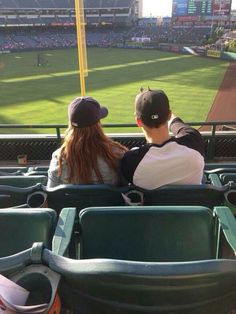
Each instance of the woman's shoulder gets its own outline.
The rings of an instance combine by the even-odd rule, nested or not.
[[[121,159],[127,150],[127,148],[118,143],[113,141],[111,145],[112,145],[112,149],[113,153],[118,154],[120,157]]]
[[[59,148],[52,153],[52,158],[58,158],[59,157],[61,152],[61,148]]]

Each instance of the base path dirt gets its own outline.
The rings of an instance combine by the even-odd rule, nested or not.
[[[222,82],[217,93],[212,106],[208,114],[206,121],[236,121],[236,62],[231,62],[226,72]]]

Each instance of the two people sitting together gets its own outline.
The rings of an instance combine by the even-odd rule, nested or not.
[[[62,184],[104,184],[121,185],[130,183],[145,189],[154,189],[167,184],[201,184],[203,176],[204,164],[204,144],[201,134],[195,129],[186,124],[171,112],[167,95],[161,90],[153,90],[147,89],[140,92],[135,99],[135,113],[137,126],[141,127],[146,139],[146,144],[130,150],[106,136],[102,129],[100,120],[108,115],[108,109],[100,105],[98,101],[90,97],[79,97],[73,100],[68,109],[69,126],[66,131],[64,141],[61,147],[53,153],[48,173],[48,187],[53,187]],[[169,131],[173,133],[174,137],[170,136]]]

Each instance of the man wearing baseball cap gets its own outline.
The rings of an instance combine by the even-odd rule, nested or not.
[[[137,186],[147,189],[154,189],[167,184],[201,184],[203,175],[204,165],[204,144],[201,134],[195,129],[184,123],[180,118],[173,115],[170,109],[168,97],[163,90],[143,90],[136,96],[135,103],[135,109],[136,123],[143,130],[147,143],[139,148],[135,148],[125,153],[122,160],[121,165],[123,174],[127,181]],[[173,133],[174,137],[170,137],[169,130]]]

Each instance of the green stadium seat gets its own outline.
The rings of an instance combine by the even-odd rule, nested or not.
[[[147,190],[139,188],[133,188],[143,193],[144,201],[144,205],[148,206],[159,205],[177,205],[184,206],[182,205],[191,206],[205,206],[213,209],[214,206],[224,205],[224,194],[228,189],[228,187],[217,187],[210,184],[203,184],[199,185],[169,185],[163,186],[157,189],[151,190]]]
[[[228,184],[230,180],[224,180],[223,178],[225,175],[228,176],[232,175],[232,181],[234,181],[235,178],[233,176],[236,175],[236,167],[224,167],[220,168],[217,168],[203,172],[206,177],[208,182],[213,184],[214,185],[219,187],[225,184]]]
[[[232,313],[236,306],[236,260],[213,260],[171,263],[153,263],[105,259],[73,260],[56,254],[47,249],[40,250],[34,246],[33,248],[10,257],[0,259],[0,273],[15,281],[16,274],[22,278],[16,281],[28,287],[30,286],[30,276],[34,287],[41,286],[41,281],[37,275],[41,266],[47,267],[44,271],[48,278],[51,270],[56,275],[60,275],[61,279],[58,291],[61,299],[63,310],[75,313],[103,314],[117,313],[121,314],[140,313],[144,314],[159,313],[192,314],[212,313],[221,314]],[[36,255],[35,250],[37,254],[37,264],[33,265],[32,257]],[[28,267],[34,267],[29,276]],[[43,291],[39,294],[39,289],[35,291],[41,296]]]
[[[64,209],[59,217],[57,217],[57,213],[52,209],[46,208],[22,209],[9,208],[5,209],[0,209],[0,228],[1,232],[0,247],[0,257],[12,255],[18,253],[31,247],[34,242],[42,242],[44,246],[60,254],[64,254],[70,242],[75,215],[75,209],[72,208],[68,209]]]
[[[236,170],[235,168],[235,172],[231,172],[227,173],[229,172],[225,173],[226,172],[219,174],[219,178],[221,181],[223,185],[228,184],[230,182],[234,183],[235,185],[236,183]]]
[[[1,168],[0,166],[0,174],[2,173],[7,175],[22,174],[26,173],[28,170],[28,168],[26,167],[6,167],[2,166]]]
[[[47,184],[47,176],[43,175],[21,176],[22,175],[17,176],[13,175],[10,175],[6,176],[0,176],[0,185],[6,185],[18,187],[29,187],[34,185],[38,183],[45,185]]]
[[[36,185],[29,187],[22,188],[20,187],[16,187],[4,185],[0,185],[0,208],[14,207],[16,206],[27,207],[41,207],[42,203],[43,203],[41,194],[43,190],[42,189],[42,185],[40,184],[36,184]],[[32,194],[34,197],[34,199],[32,199]],[[33,206],[32,201],[34,202],[34,206]],[[36,195],[40,195],[37,198]]]
[[[226,190],[224,194],[224,205],[228,206],[236,217],[236,173],[231,173],[225,172],[227,173],[219,173],[221,174],[213,173],[209,174],[209,179],[211,183],[212,184],[216,187],[220,189],[225,188]]]
[[[91,258],[112,258],[128,260],[166,262],[181,261],[185,261],[214,258],[214,222],[212,211],[204,207],[180,207],[176,206],[150,207],[124,207],[97,207],[84,209],[80,212],[79,219],[79,229],[81,234],[80,241],[80,257],[84,259]]]
[[[24,174],[26,175],[24,176],[34,176],[39,175],[48,176],[48,171],[46,170],[33,170]]]
[[[38,171],[48,171],[49,167],[50,166],[32,166],[34,167],[29,167],[27,170],[27,172]]]
[[[96,206],[119,206],[124,205],[124,201],[121,193],[125,193],[129,190],[128,186],[124,187],[116,187],[109,185],[102,184],[100,185],[75,185],[69,184],[67,185],[60,185],[54,188],[46,188],[45,191],[48,197],[47,200],[49,207],[54,209],[58,212],[65,207],[76,207],[78,212],[82,209],[87,207]]]
[[[59,289],[63,307],[74,313],[83,313],[96,314],[100,313],[107,314],[113,313],[120,314],[136,314],[140,313],[144,314],[157,313],[193,314],[212,313],[221,314],[232,313],[236,306],[236,293],[235,289],[236,281],[236,260],[214,260],[172,263],[153,263],[105,259],[73,260],[58,256],[45,249],[43,256],[43,260],[45,264],[49,265],[50,269],[61,275],[62,280]]]

